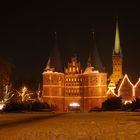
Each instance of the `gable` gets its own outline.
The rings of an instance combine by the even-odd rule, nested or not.
[[[134,87],[132,83],[130,81],[127,75],[125,75],[122,81],[118,90],[118,95],[122,97],[123,99],[127,99],[131,100],[134,95],[134,88],[132,87]]]

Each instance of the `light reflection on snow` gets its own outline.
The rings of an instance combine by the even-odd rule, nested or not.
[[[5,105],[6,104],[0,103],[0,110],[4,110],[3,109]]]

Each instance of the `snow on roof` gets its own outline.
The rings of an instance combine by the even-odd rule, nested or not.
[[[84,74],[96,73],[100,73],[99,72],[98,70],[94,70],[94,67],[87,67],[84,72]]]
[[[64,74],[60,72],[55,72],[51,70],[46,70],[48,71],[44,71],[43,74]]]

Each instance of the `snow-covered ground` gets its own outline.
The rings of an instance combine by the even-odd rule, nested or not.
[[[138,112],[103,112],[81,113],[70,113],[58,114],[48,113],[42,112],[44,113],[18,113],[0,114],[0,140],[139,140],[140,138],[140,113]]]

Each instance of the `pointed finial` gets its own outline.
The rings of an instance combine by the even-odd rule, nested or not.
[[[55,40],[57,40],[57,32],[54,32],[55,36]]]
[[[92,33],[92,39],[95,40],[95,31],[93,29],[91,33]]]
[[[120,40],[119,32],[118,21],[118,17],[116,17],[116,29],[115,40],[115,44],[113,53],[116,54],[120,54],[121,53]]]
[[[91,55],[89,55],[87,63],[87,67],[91,67],[92,65],[92,60]]]
[[[46,70],[50,70],[51,66],[51,61],[50,60],[51,58],[49,56],[48,62],[46,68]]]
[[[95,32],[92,32],[93,41],[95,38]]]

